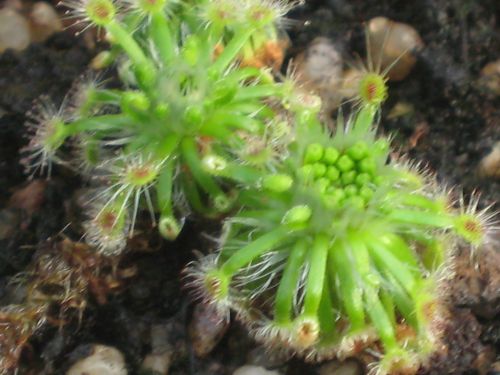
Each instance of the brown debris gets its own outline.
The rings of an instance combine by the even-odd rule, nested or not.
[[[254,51],[254,55],[250,57],[243,57],[241,60],[241,66],[246,66],[250,67],[263,68],[268,67],[277,72],[280,70],[285,56],[285,52],[289,44],[287,40],[267,40],[264,44]]]
[[[420,122],[416,127],[413,133],[410,137],[408,141],[409,147],[411,149],[415,148],[421,139],[425,137],[430,132],[430,128],[428,124],[425,122]]]
[[[10,198],[8,205],[9,207],[24,210],[30,217],[40,209],[44,202],[45,198],[44,194],[47,186],[47,181],[38,179],[30,182],[25,186],[14,192]]]
[[[20,303],[0,308],[0,373],[7,373],[12,370],[16,369],[18,361],[30,338],[40,327],[46,323],[62,327],[76,316],[81,321],[83,313],[91,296],[100,304],[106,303],[109,294],[120,290],[124,285],[125,279],[135,275],[134,268],[123,269],[117,264],[115,259],[103,257],[86,245],[65,239],[58,242],[49,242],[36,252],[32,264],[25,273],[19,274],[12,279],[16,286],[26,290],[24,298]]]
[[[444,345],[442,349],[433,353],[425,366],[420,369],[418,373],[424,375],[462,374],[478,365],[477,358],[487,350],[480,342],[481,327],[470,311],[466,309],[454,309],[450,315],[450,319],[446,320],[446,326],[443,327],[443,341]]]
[[[447,284],[451,301],[458,306],[463,306],[471,308],[475,314],[481,317],[489,319],[500,313],[500,252],[493,243],[481,247],[472,251],[467,248],[461,248],[456,256],[454,260],[454,274]]]
[[[222,338],[226,332],[229,326],[229,321],[223,318],[208,304],[196,304],[191,321],[189,325],[188,330],[193,350],[198,357],[203,357],[210,353]]]

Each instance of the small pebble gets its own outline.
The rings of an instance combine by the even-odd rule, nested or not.
[[[340,362],[336,360],[328,362],[322,365],[319,369],[318,375],[359,375],[363,374],[362,367],[356,360],[348,360]]]
[[[152,372],[155,374],[163,375],[167,375],[171,364],[172,355],[168,351],[160,354],[149,354],[145,357],[142,365],[142,369],[146,371]]]
[[[151,337],[151,344],[152,351],[156,353],[160,353],[165,351],[170,350],[171,344],[169,340],[169,334],[171,330],[171,325],[163,323],[164,324],[153,324],[150,331]]]
[[[280,375],[280,373],[276,371],[272,370],[268,370],[263,367],[257,366],[247,365],[243,365],[245,366],[240,367],[233,372],[233,375]]]
[[[95,344],[92,348],[90,355],[78,361],[67,371],[66,375],[127,375],[129,371],[127,371],[123,354],[115,348],[103,345]]]
[[[189,336],[191,340],[192,347],[195,353],[199,357],[203,357],[210,353],[222,338],[229,327],[229,322],[223,317],[219,316],[211,306],[206,304],[198,304],[195,307],[191,321],[188,328]]]
[[[247,363],[253,365],[257,366],[261,366],[269,368],[276,368],[282,366],[290,357],[281,351],[274,351],[270,349],[263,346],[258,346],[249,352],[247,356]]]
[[[482,70],[481,69],[481,74],[480,83],[485,87],[496,95],[500,95],[500,59],[495,61],[491,62],[484,66]]]
[[[21,15],[14,10],[9,8],[0,9],[0,54],[7,49],[12,49],[20,51],[28,47],[31,41],[29,26],[28,21]]]
[[[487,373],[487,375],[500,375],[500,361],[497,361],[493,363],[490,369]]]
[[[479,167],[479,174],[483,177],[487,177],[500,178],[500,141],[498,141],[493,147],[490,153],[483,158],[480,162]]]
[[[341,53],[333,42],[327,38],[323,37],[318,37],[313,40],[307,48],[305,52],[297,57],[296,62],[296,72],[297,80],[308,89],[314,91],[321,97],[323,104],[325,110],[331,110],[338,106],[341,100],[338,90],[342,83],[343,61]]]
[[[55,9],[48,3],[40,1],[35,3],[33,6],[29,16],[31,29],[31,38],[33,42],[42,42],[46,40],[55,33],[63,30],[63,25],[61,20]]]
[[[374,66],[380,65],[382,70],[394,64],[387,74],[390,80],[397,81],[403,80],[411,71],[416,62],[413,52],[422,48],[424,44],[417,30],[408,24],[393,21],[384,17],[377,17],[369,20],[367,31],[370,44],[369,52],[371,60]]]
[[[342,58],[341,54],[330,39],[323,37],[316,37],[307,48],[301,62],[299,74],[300,79],[306,83],[310,83],[322,87],[331,84],[340,83],[340,79],[342,72]]]

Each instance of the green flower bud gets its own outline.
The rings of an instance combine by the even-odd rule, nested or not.
[[[344,154],[337,160],[336,164],[338,168],[341,172],[345,172],[349,171],[353,169],[355,165],[353,161],[349,156]]]
[[[304,163],[314,163],[320,161],[323,156],[324,150],[323,146],[317,143],[314,143],[309,145],[306,149],[304,159]]]
[[[143,92],[135,91],[132,91],[124,93],[121,101],[121,105],[124,111],[129,112],[145,112],[149,110],[151,104],[147,96]]]
[[[340,155],[339,151],[333,147],[326,147],[324,151],[323,160],[326,163],[332,165],[336,162]]]
[[[359,195],[367,202],[372,198],[373,194],[374,193],[372,189],[366,186],[364,186],[359,189]]]
[[[322,177],[324,178],[319,178],[315,183],[316,186],[319,192],[323,194],[324,193],[325,193],[327,189],[330,185],[330,180],[326,178]]]
[[[293,183],[293,179],[289,175],[283,174],[276,174],[272,175],[265,176],[262,180],[262,186],[264,189],[278,193],[284,192],[288,190],[292,187]]]
[[[335,167],[333,166],[329,166],[327,169],[326,173],[326,177],[331,181],[333,182],[338,180],[340,178],[340,174],[339,170]]]
[[[360,160],[366,156],[368,152],[368,147],[365,141],[359,141],[355,143],[352,146],[347,149],[347,155],[349,155],[352,159],[356,161]]]
[[[201,124],[203,117],[203,111],[201,107],[199,106],[194,105],[192,106],[188,106],[185,110],[184,114],[183,119],[189,126],[197,126]]]
[[[182,55],[184,59],[190,66],[194,66],[198,63],[200,56],[200,52],[201,48],[200,45],[200,41],[196,35],[192,34],[188,36],[183,46]]]
[[[339,206],[341,204],[345,197],[345,193],[343,189],[335,188],[330,188],[332,189],[327,189],[327,193],[325,194],[324,199],[325,205],[329,208],[335,208]]]
[[[325,165],[321,163],[315,163],[311,166],[313,166],[313,170],[314,176],[315,178],[319,178],[325,175],[327,169]]]
[[[357,172],[353,170],[350,171],[342,173],[341,178],[342,183],[345,185],[351,184],[354,183],[355,180],[357,175]]]
[[[306,205],[300,205],[292,208],[286,212],[282,220],[282,224],[293,226],[304,224],[310,219],[312,215],[312,211],[310,207]]]
[[[344,189],[342,188],[336,188],[332,187],[327,191],[328,193],[329,194],[335,196],[340,200],[345,198],[346,197],[346,193]]]
[[[373,175],[377,172],[376,171],[377,167],[374,159],[369,157],[364,159],[359,162],[359,171],[367,173]]]
[[[154,108],[154,112],[157,117],[164,119],[170,114],[170,107],[168,103],[160,103]]]
[[[371,181],[371,177],[370,174],[366,173],[363,172],[358,174],[355,179],[355,183],[360,187],[367,185]]]
[[[354,185],[346,185],[344,189],[346,196],[349,197],[354,196],[358,194],[358,188]]]
[[[346,204],[356,208],[359,209],[363,209],[365,205],[365,202],[363,198],[357,195],[353,195],[348,197],[345,202]]]

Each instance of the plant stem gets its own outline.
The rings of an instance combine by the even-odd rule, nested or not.
[[[174,163],[173,159],[168,159],[165,163],[159,176],[156,188],[158,204],[161,214],[167,216],[172,215],[172,191],[173,185]]]
[[[187,163],[194,178],[203,190],[213,197],[219,196],[224,194],[220,188],[212,178],[209,174],[204,171],[198,153],[196,144],[193,138],[189,137],[185,137],[181,142],[181,147],[183,159]]]
[[[328,256],[330,272],[338,277],[339,296],[350,321],[350,328],[351,332],[361,330],[365,327],[365,318],[363,300],[363,290],[358,284],[359,277],[350,260],[347,255],[346,249],[337,243],[329,249],[329,258]]]
[[[230,42],[226,45],[224,49],[217,59],[209,69],[214,71],[218,75],[222,72],[234,61],[236,57],[250,37],[254,31],[253,27],[248,27],[241,31],[237,32],[233,37]]]
[[[395,209],[387,215],[388,219],[398,224],[418,225],[422,225],[430,227],[447,228],[452,226],[452,219],[447,216],[437,215],[432,212],[419,211],[415,210]]]
[[[304,239],[300,239],[292,249],[288,257],[282,277],[276,294],[274,312],[274,319],[278,324],[283,325],[287,324],[291,322],[293,305],[293,300],[300,276],[301,269],[307,250],[307,243]]]
[[[304,306],[303,314],[306,316],[316,316],[320,304],[324,283],[327,259],[329,241],[327,236],[323,234],[318,234],[315,239],[311,250],[309,263],[310,265],[308,276],[306,284]]]
[[[121,130],[131,125],[131,120],[128,116],[121,114],[115,114],[111,115],[104,115],[80,119],[66,125],[65,129],[67,136],[72,136],[84,132],[102,131]]]
[[[282,226],[281,226],[263,235],[237,251],[222,265],[221,272],[229,277],[233,275],[256,258],[272,248],[277,244],[285,239],[289,234],[289,230]]]
[[[164,65],[168,65],[172,63],[175,52],[172,35],[169,26],[165,17],[161,12],[157,12],[152,15],[151,22],[151,35],[154,42],[157,48]]]

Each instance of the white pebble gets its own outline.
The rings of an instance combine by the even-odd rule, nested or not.
[[[500,95],[500,59],[495,61],[491,62],[484,66],[481,71],[481,75],[480,82],[482,86],[487,88],[488,90],[497,95]]]
[[[43,42],[55,33],[63,30],[63,26],[62,22],[54,8],[49,4],[45,2],[36,2],[33,6],[30,14],[31,28],[31,37],[34,42]]]
[[[66,375],[127,375],[129,371],[127,371],[123,354],[115,348],[103,345],[97,345],[92,346],[92,352],[89,356],[78,361],[67,371]]]
[[[327,38],[319,37],[312,41],[303,54],[299,55],[296,60],[296,73],[297,79],[306,89],[311,90],[318,94],[321,98],[323,102],[323,111],[328,112],[337,107],[341,100],[338,90],[342,82],[343,61],[341,53],[332,41]]]
[[[500,178],[500,140],[494,146],[491,152],[482,159],[479,165],[479,172],[481,176],[486,177]]]
[[[368,23],[368,28],[367,32],[370,43],[370,57],[374,66],[381,65],[382,70],[394,64],[387,74],[390,80],[398,81],[402,80],[409,74],[416,62],[413,52],[422,48],[424,44],[417,30],[408,24],[393,21],[384,17],[378,17],[371,19]]]
[[[233,375],[280,375],[280,373],[276,371],[271,371],[259,366],[256,366],[246,365],[239,368],[234,371]]]
[[[0,9],[0,53],[9,48],[20,51],[28,47],[31,41],[30,35],[29,24],[25,18],[14,10],[9,8]]]
[[[342,362],[336,360],[329,362],[322,365],[319,369],[319,375],[361,375],[362,371],[360,365],[356,361],[352,360],[347,360]]]
[[[171,357],[172,357],[170,352],[166,352],[159,354],[149,354],[145,357],[142,365],[142,369],[148,371],[163,375],[167,375],[170,367],[171,361]]]

